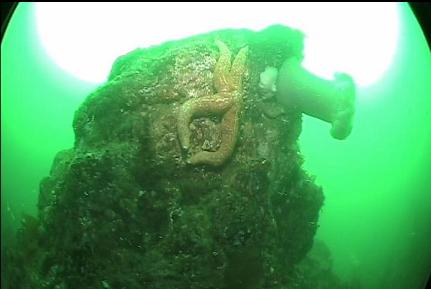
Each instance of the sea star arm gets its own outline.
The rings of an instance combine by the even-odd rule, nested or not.
[[[231,89],[229,82],[231,62],[231,53],[229,49],[223,41],[217,40],[216,43],[220,51],[220,55],[215,67],[214,72],[214,80],[213,80],[216,91],[221,92],[230,91]]]
[[[246,60],[248,52],[248,47],[245,47],[240,50],[235,58],[231,68],[230,74],[231,76],[230,81],[230,85],[233,91],[234,90],[240,90],[242,85],[242,81],[244,74],[246,70]]]
[[[189,128],[192,118],[212,114],[217,114],[215,115],[224,114],[232,105],[233,98],[229,95],[217,94],[215,95],[207,96],[199,98],[192,99],[183,104],[180,110],[178,118],[178,124],[177,124],[180,143],[182,144],[183,149],[189,149],[191,132]]]
[[[224,114],[221,125],[222,129],[221,136],[222,134],[221,144],[219,148],[216,152],[201,151],[192,156],[187,162],[194,165],[205,164],[215,166],[219,166],[223,164],[232,154],[236,144],[238,136],[239,124],[239,119],[238,115],[239,111],[237,106],[234,105]]]

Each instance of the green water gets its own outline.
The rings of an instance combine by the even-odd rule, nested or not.
[[[383,78],[373,85],[357,91],[357,107],[353,132],[344,142],[330,138],[328,124],[305,116],[300,141],[301,150],[305,158],[305,168],[316,177],[317,184],[323,186],[326,198],[320,218],[320,226],[316,238],[324,241],[331,250],[336,272],[344,279],[357,278],[366,289],[392,288],[407,289],[421,288],[424,279],[431,269],[431,248],[428,243],[431,238],[431,123],[431,55],[419,26],[407,4],[400,4],[401,17],[399,45],[393,63]],[[96,85],[83,82],[62,71],[49,59],[38,40],[34,26],[33,4],[24,3],[18,7],[2,43],[1,64],[1,95],[2,157],[1,161],[2,219],[2,246],[7,246],[13,232],[19,225],[22,213],[36,215],[39,182],[49,171],[55,152],[71,147],[74,139],[72,125],[73,114],[85,97]]]

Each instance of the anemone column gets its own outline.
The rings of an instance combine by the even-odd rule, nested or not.
[[[331,135],[336,139],[345,139],[350,133],[352,129],[352,121],[354,112],[355,86],[351,77],[344,73],[335,73],[335,80],[326,80],[315,75],[303,68],[297,58],[293,57],[286,60],[282,65],[279,71],[277,81],[277,92],[276,96],[279,102],[290,107],[295,107],[306,114],[315,117],[332,124]]]

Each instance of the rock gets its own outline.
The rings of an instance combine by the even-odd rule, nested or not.
[[[259,87],[260,75],[267,67],[279,67],[287,57],[302,58],[303,36],[301,32],[277,25],[258,32],[232,29],[217,31],[144,49],[138,49],[118,58],[114,64],[108,81],[87,97],[75,114],[73,125],[75,136],[74,148],[57,154],[50,175],[41,183],[38,228],[31,231],[39,246],[32,256],[23,257],[19,247],[8,254],[11,263],[9,288],[100,288],[104,287],[136,289],[147,288],[167,289],[214,288],[294,288],[295,267],[310,250],[317,227],[319,211],[323,203],[323,192],[302,168],[303,160],[297,144],[301,128],[301,112],[286,109],[281,113],[270,113],[263,108],[276,106],[276,99],[261,96]],[[188,164],[186,158],[201,151],[217,152],[220,147],[223,131],[221,116],[208,114],[194,117],[190,127],[190,151],[184,151],[178,138],[177,123],[179,111],[187,100],[215,95],[214,70],[221,54],[215,40],[224,42],[235,57],[242,47],[248,47],[247,71],[243,76],[238,134],[232,155],[219,166]]]

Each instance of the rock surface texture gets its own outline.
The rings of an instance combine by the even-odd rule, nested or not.
[[[138,49],[118,58],[114,64],[108,81],[87,97],[76,112],[73,123],[75,142],[73,148],[58,153],[53,163],[50,175],[41,182],[37,218],[28,217],[18,235],[16,248],[11,248],[7,256],[8,288],[93,289],[97,288],[134,289],[198,289],[344,288],[335,281],[328,287],[316,287],[307,277],[300,264],[312,246],[324,197],[321,189],[302,168],[303,160],[298,147],[298,140],[301,130],[301,112],[279,106],[272,90],[266,90],[259,85],[261,73],[268,67],[279,68],[287,57],[302,59],[303,37],[302,32],[277,25],[258,32],[247,30],[221,30],[144,49]]]

